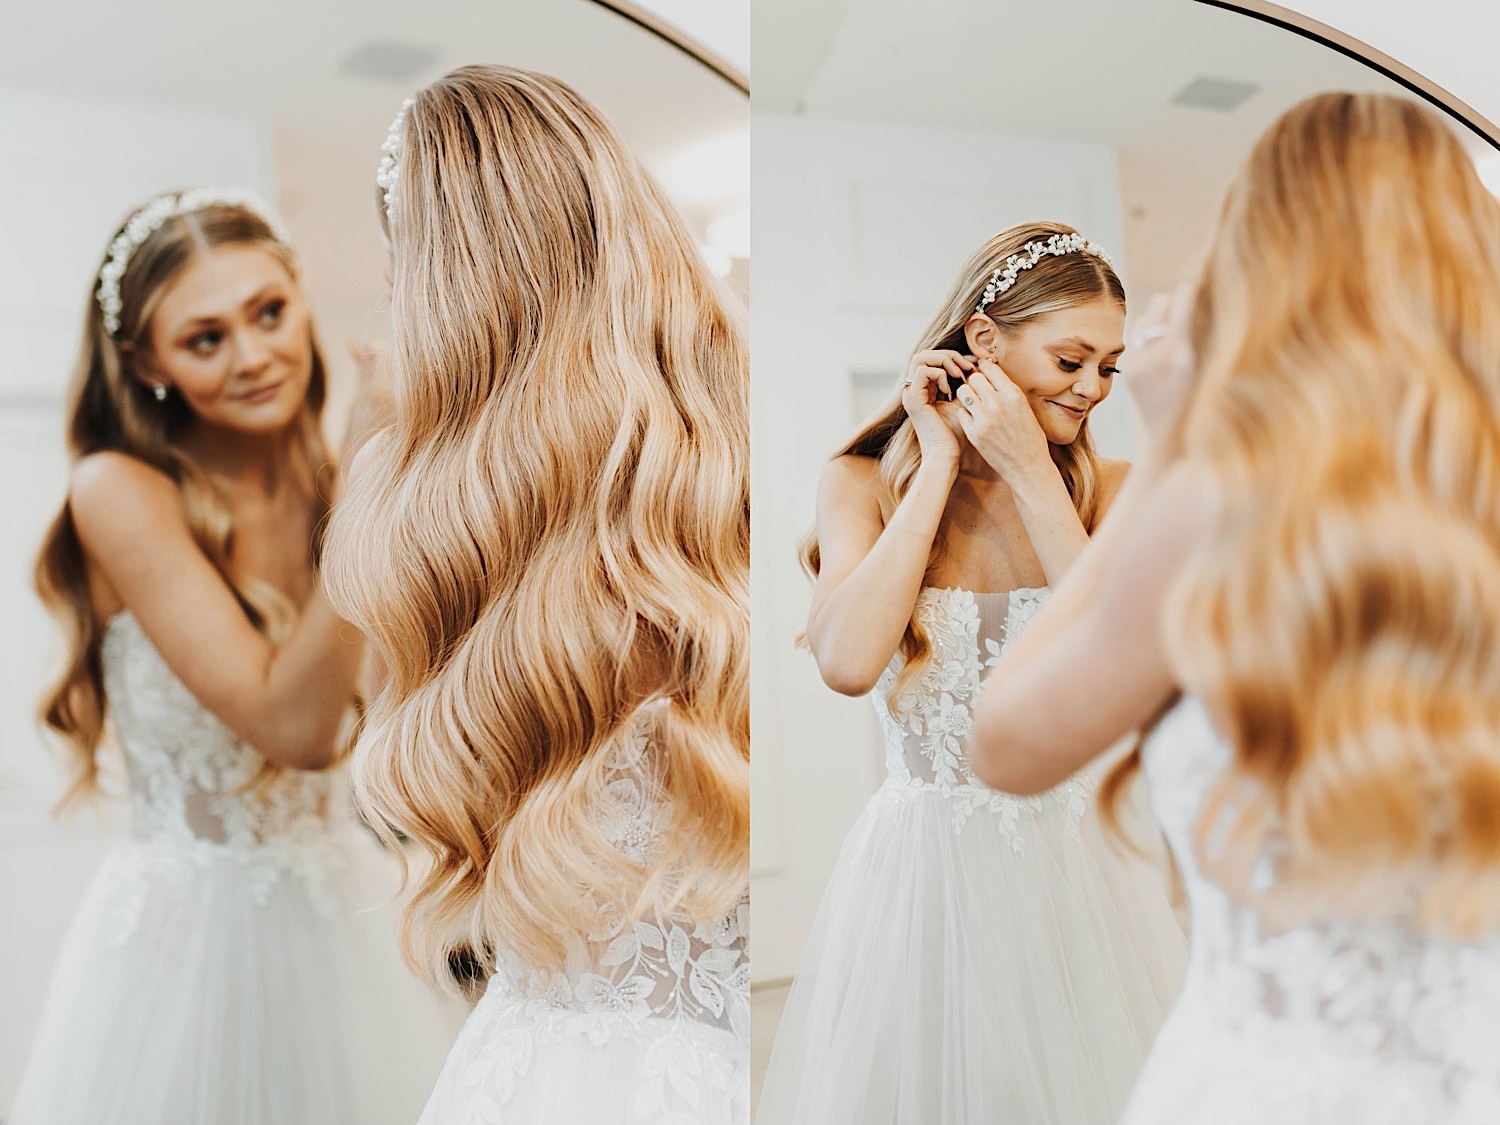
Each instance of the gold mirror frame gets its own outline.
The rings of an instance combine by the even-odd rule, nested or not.
[[[747,98],[751,95],[749,77],[724,58],[675,26],[629,0],[589,0],[594,4],[637,26],[683,52],[738,90]]]
[[[1264,0],[1195,0],[1208,6],[1235,12],[1279,27],[1319,43],[1376,71],[1401,85],[1451,117],[1495,148],[1500,150],[1500,129],[1472,107],[1429,79],[1366,43],[1303,14]]]

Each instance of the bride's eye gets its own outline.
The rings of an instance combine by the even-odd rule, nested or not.
[[[1082,364],[1074,361],[1068,360],[1060,357],[1056,360],[1059,366],[1065,372],[1072,373],[1081,369]]]

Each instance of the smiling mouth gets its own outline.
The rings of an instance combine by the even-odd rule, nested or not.
[[[250,403],[258,403],[268,400],[278,392],[282,384],[278,382],[251,391],[238,396],[238,401]]]
[[[1074,407],[1052,400],[1047,400],[1074,417],[1081,419],[1087,414],[1087,408],[1082,408]]]

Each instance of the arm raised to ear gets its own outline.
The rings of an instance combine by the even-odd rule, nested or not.
[[[130,611],[166,664],[200,703],[267,759],[290,768],[322,769],[337,760],[340,728],[351,704],[363,643],[357,631],[336,615],[318,588],[309,597],[290,636],[277,648],[253,626],[232,589],[193,539],[176,484],[163,473],[123,453],[98,452],[76,465],[68,498],[74,526],[91,563],[126,610]]]
[[[1107,519],[1056,592],[1008,652],[984,685],[976,710],[971,762],[977,777],[994,788],[1017,794],[1038,794],[1067,779],[1126,734],[1147,722],[1179,689],[1161,636],[1164,601],[1207,522],[1205,496],[1197,473],[1181,464],[1157,476],[1137,469]]]

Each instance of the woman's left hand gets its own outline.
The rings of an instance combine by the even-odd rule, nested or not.
[[[1025,395],[993,360],[980,359],[977,370],[958,388],[955,398],[957,420],[971,443],[985,460],[1007,483],[1014,484],[1028,474],[1043,470],[1055,473],[1046,436]]]

